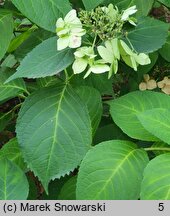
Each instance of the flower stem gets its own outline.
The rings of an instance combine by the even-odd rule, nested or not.
[[[28,97],[24,96],[26,95],[20,94],[19,93],[18,98],[25,99]]]
[[[67,82],[69,78],[68,74],[67,69],[64,70],[65,74],[66,82]]]
[[[23,103],[20,103],[16,105],[11,111],[15,111],[17,109],[22,106]]]
[[[164,147],[152,147],[148,148],[144,148],[145,151],[170,151],[170,148]]]
[[[72,76],[73,78],[75,74],[72,74],[68,79],[69,82],[72,78]]]
[[[23,91],[29,96],[31,93],[27,90]]]
[[[130,45],[132,49],[132,51],[136,53],[136,51],[133,46],[131,42],[130,41],[127,36],[125,36]]]
[[[13,116],[12,114],[13,117],[11,118],[14,118],[14,114],[13,112],[15,112],[15,110],[22,106],[23,103],[20,103],[18,104],[10,110],[10,111],[5,114],[6,115],[10,114],[11,113],[13,113]]]
[[[96,33],[95,36],[92,47],[93,50],[96,42],[97,36],[97,35]]]

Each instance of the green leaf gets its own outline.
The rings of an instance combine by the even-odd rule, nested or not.
[[[149,161],[148,157],[145,151],[141,149],[137,149],[136,145],[131,142],[115,140],[116,141],[110,141],[104,142],[96,146],[90,150],[86,155],[81,164],[78,176],[77,183],[77,199],[86,200],[134,200],[139,198],[140,189],[140,185],[142,180],[143,175],[143,171],[145,167]]]
[[[122,9],[126,9],[131,6],[134,2],[134,0],[83,0],[83,3],[86,9],[86,10],[90,10],[93,9],[99,5],[99,4],[106,5],[106,6],[111,3],[114,5],[116,5],[120,10]]]
[[[9,45],[12,38],[13,32],[13,21],[12,14],[6,12],[1,9],[0,12],[0,36],[1,34],[0,41],[0,60],[2,59],[7,50]]]
[[[2,67],[4,67],[13,68],[17,62],[17,60],[16,60],[14,55],[10,54],[9,54],[2,63],[1,66]]]
[[[62,86],[56,86],[44,88],[37,91],[26,99],[19,113],[16,128],[17,136],[19,144],[22,150],[23,156],[29,167],[40,179],[47,192],[48,190],[48,184],[51,179],[59,178],[63,176],[76,168],[90,147],[92,136],[90,120],[87,108],[86,106],[75,92],[70,86],[60,85]]]
[[[10,44],[9,48],[8,49],[9,54],[10,53],[14,51],[27,39],[28,39],[31,34],[31,29],[28,30],[23,33],[22,33],[16,37],[14,38],[13,39]]]
[[[9,160],[2,158],[0,158],[0,167],[1,165],[0,174],[0,200],[24,200],[27,198],[28,194],[29,187],[28,186],[28,182],[25,175],[22,170]]]
[[[4,130],[12,118],[12,113],[10,112],[6,113],[0,113],[0,132]]]
[[[144,172],[144,178],[142,182],[141,189],[141,196],[140,196],[142,200],[170,200],[170,165],[169,167],[170,161],[170,153],[168,153],[156,157],[156,158],[150,161]]]
[[[150,53],[157,50],[163,46],[166,41],[168,34],[169,25],[168,24],[158,20],[148,17],[143,17],[138,20],[138,23],[134,30],[130,31],[127,36],[135,50],[140,53],[144,52],[145,53]]]
[[[102,103],[102,102],[100,94],[97,90],[91,87],[85,86],[80,86],[75,89],[80,98],[82,99],[87,106],[89,113],[91,121],[92,132],[93,134],[94,135],[99,125],[101,119],[102,113],[102,108],[103,110]]]
[[[165,6],[170,7],[170,1],[168,0],[157,0],[160,2],[165,5]]]
[[[40,78],[36,80],[38,85],[38,86],[42,88],[42,87],[46,87],[54,85],[57,85],[62,83],[62,80],[61,80],[55,76],[49,76],[51,77]]]
[[[18,145],[17,139],[15,138],[13,138],[0,149],[0,158],[3,157],[4,157],[11,161],[21,168],[22,170],[26,170],[26,164],[25,164],[23,159],[22,154]]]
[[[161,154],[164,154],[170,152],[170,146],[167,144],[163,142],[155,142],[151,147],[151,149],[153,149],[154,154],[157,156]]]
[[[49,38],[54,36],[54,33],[46,31],[42,29],[39,29],[33,32],[32,33],[29,38],[22,43],[15,51],[14,53],[16,58],[20,61],[34,48],[45,40]]]
[[[76,200],[76,190],[77,176],[73,176],[75,177],[70,178],[64,185],[62,188],[58,197],[58,200]]]
[[[148,141],[158,141],[159,139],[146,130],[141,123],[138,118],[139,114],[145,111],[150,110],[154,108],[165,108],[169,109],[170,107],[170,97],[167,95],[161,93],[148,91],[140,92],[142,91],[135,91],[137,92],[132,92],[128,94],[110,102],[111,110],[110,108],[111,115],[115,123],[129,136],[133,138]],[[151,125],[153,128],[156,126],[153,127],[153,124]]]
[[[133,5],[134,5],[134,0],[104,0],[104,4],[108,4],[112,3],[112,4],[117,6],[119,9],[120,10],[126,9]]]
[[[159,52],[164,59],[169,62],[170,62],[170,32],[166,42],[163,46],[159,51]]]
[[[62,177],[59,179],[55,179],[54,181],[50,181],[49,186],[49,191],[48,195],[44,192],[42,195],[41,199],[46,200],[58,200],[58,197],[62,188],[66,182],[67,182],[70,177],[71,176],[67,175],[63,177]],[[73,173],[69,174],[72,175],[72,174]]]
[[[164,142],[170,145],[170,110],[163,109],[155,109],[157,108],[149,110],[148,110],[137,115],[138,118],[145,129],[147,130],[156,137],[157,137]]]
[[[19,95],[21,93],[25,91],[26,91],[26,89],[24,81],[22,79],[18,79],[14,81],[8,82],[10,83],[4,84],[4,82],[13,74],[13,70],[8,69],[4,68],[0,68],[0,102],[14,97]]]
[[[5,82],[7,82],[20,77],[33,78],[37,78],[51,76],[60,72],[70,65],[73,61],[74,60],[73,55],[71,49],[66,49],[61,51],[57,51],[56,38],[57,37],[53,37],[48,39],[44,41],[30,52],[23,60],[17,70],[18,71]]]
[[[104,141],[113,140],[128,140],[129,137],[120,130],[120,128],[119,128],[113,123],[111,124],[105,125],[99,128],[98,129],[96,132],[94,139],[93,144],[97,144]]]
[[[87,11],[88,10],[89,10],[93,9],[103,2],[105,0],[82,0],[84,5]]]
[[[40,0],[42,1],[36,0],[32,1],[30,0],[24,1],[26,0],[12,0],[12,3],[28,18],[39,26],[47,30],[55,32],[55,28],[57,19],[64,16],[69,10],[71,10],[70,4],[68,0],[57,0],[59,1],[53,0],[48,1],[46,0]]]
[[[137,15],[138,17],[143,16],[147,16],[150,11],[152,8],[154,1],[155,0],[146,0],[148,1],[144,0],[134,0],[134,5],[136,5],[138,10],[137,13]]]
[[[82,85],[86,85],[97,89],[101,94],[111,94],[112,96],[113,92],[112,83],[112,79],[108,79],[108,74],[104,73],[105,74],[91,74],[85,79],[83,79],[84,75],[85,74],[77,74],[69,81],[73,84],[78,86]]]

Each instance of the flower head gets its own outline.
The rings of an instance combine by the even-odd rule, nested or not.
[[[121,19],[123,21],[127,21],[131,24],[135,26],[136,26],[136,22],[135,24],[136,19],[132,17],[128,17],[131,15],[136,13],[137,11],[136,5],[133,6],[123,11],[123,13]]]
[[[124,10],[122,15],[121,20],[125,21],[129,19],[129,16],[136,13],[137,11],[136,5],[135,5],[131,7],[125,10]]]
[[[117,7],[115,6],[112,5],[114,4],[109,4],[108,7],[104,6],[106,7],[102,7],[103,12],[109,16],[109,17],[112,21],[116,21],[116,19],[117,19],[119,15],[119,11]]]
[[[140,65],[146,65],[151,63],[151,61],[148,55],[144,53],[140,53],[138,54],[136,53],[132,50],[130,48],[124,41],[120,40],[119,47],[121,56],[124,61],[127,65],[131,67],[136,71],[137,71],[137,66]]]
[[[73,9],[66,15],[64,19],[60,18],[57,20],[56,25],[56,32],[59,38],[57,42],[57,46],[58,50],[61,50],[67,48],[65,47],[76,48],[81,46],[81,37],[87,32],[82,28],[82,24],[80,20],[77,16],[76,10]]]
[[[114,71],[115,75],[116,74],[118,70],[118,60],[120,60],[120,54],[118,44],[118,40],[119,39],[115,38],[114,39],[106,41],[105,43],[105,47],[103,46],[98,46],[97,48],[100,55],[104,61],[111,64],[110,70],[109,73],[109,79]]]
[[[105,61],[100,59],[101,60],[95,60],[95,58],[96,56],[92,47],[80,47],[82,48],[78,48],[76,52],[74,53],[75,57],[75,60],[72,67],[73,69],[74,74],[78,74],[81,73],[86,70],[87,67],[89,67],[88,71],[87,72],[84,77],[85,78],[92,72],[97,74],[106,72],[110,70],[110,68],[109,66],[104,63],[106,63]]]

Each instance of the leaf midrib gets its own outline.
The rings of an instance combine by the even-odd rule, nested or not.
[[[57,125],[59,116],[59,112],[61,109],[62,100],[64,96],[65,91],[67,87],[67,85],[65,85],[61,93],[61,95],[58,103],[57,104],[56,110],[57,110],[55,118],[55,122],[54,133],[52,144],[50,150],[49,157],[47,165],[46,174],[45,181],[47,184],[48,174],[48,173],[50,166],[52,155],[55,145],[57,136]]]
[[[119,169],[124,163],[128,158],[129,156],[130,158],[131,153],[132,155],[135,150],[136,152],[136,149],[134,149],[128,153],[125,157],[116,168],[112,174],[101,189],[97,194],[94,199],[94,200],[97,199],[98,195],[100,195],[105,189],[111,181],[112,179]]]

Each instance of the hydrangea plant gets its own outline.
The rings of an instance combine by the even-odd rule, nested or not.
[[[146,65],[151,63],[150,59],[148,55],[144,53],[137,53],[130,42],[130,48],[122,38],[125,33],[124,26],[128,22],[136,27],[136,19],[130,16],[137,12],[136,6],[133,6],[121,12],[112,3],[107,7],[97,7],[96,9],[89,12],[85,11],[80,11],[79,15],[76,14],[76,10],[72,10],[65,16],[64,20],[61,18],[58,19],[56,23],[56,31],[59,38],[57,41],[57,50],[65,49],[67,47],[74,48],[81,47],[74,54],[76,59],[72,67],[75,74],[83,72],[87,69],[87,71],[84,77],[85,78],[91,73],[104,73],[109,71],[109,78],[118,71],[118,60],[122,59],[126,64],[136,70],[138,65]],[[85,42],[86,43],[87,35],[94,39],[90,47],[84,46]],[[82,37],[85,35],[84,41],[82,41]],[[107,22],[106,26],[103,25]],[[103,43],[106,46],[102,46]],[[94,60],[96,57],[97,61]],[[90,66],[87,68],[88,64]]]

